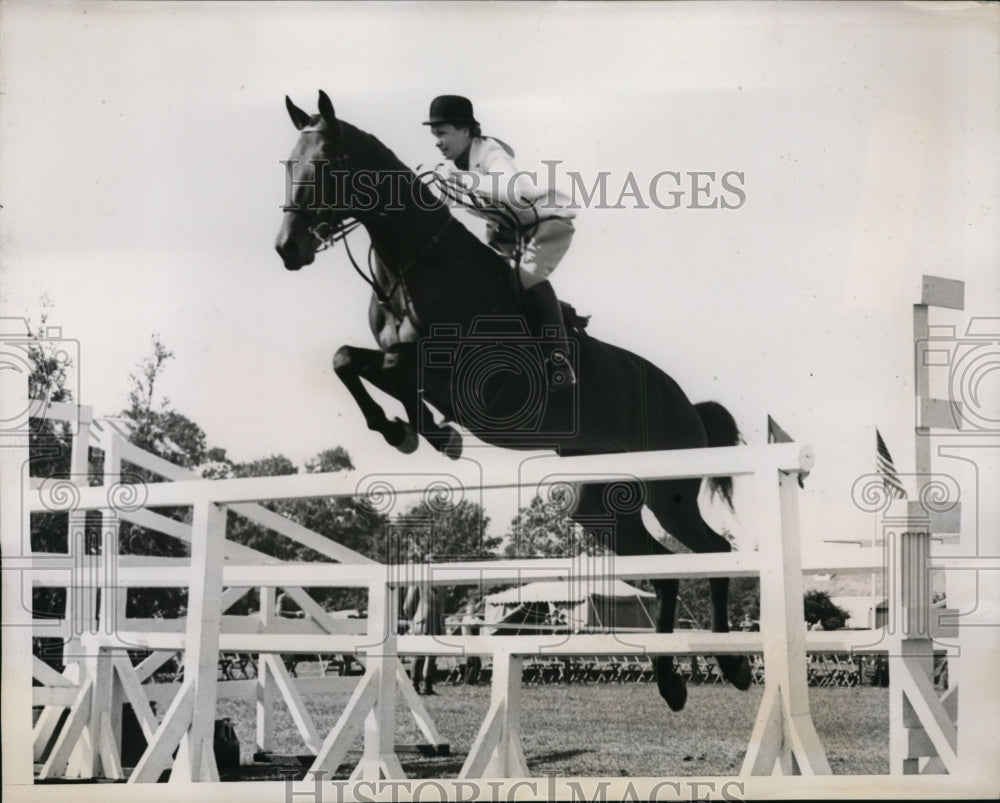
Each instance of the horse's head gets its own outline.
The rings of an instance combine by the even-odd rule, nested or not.
[[[286,108],[300,136],[288,160],[283,163],[286,169],[286,194],[283,220],[275,246],[287,269],[295,270],[312,263],[319,247],[350,225],[347,221],[364,219],[365,214],[377,214],[377,199],[371,194],[363,195],[357,192],[351,177],[360,166],[375,170],[375,165],[358,165],[371,160],[373,150],[364,138],[368,135],[337,119],[332,103],[326,93],[321,90],[319,94],[319,114],[311,116],[296,106],[286,95]]]

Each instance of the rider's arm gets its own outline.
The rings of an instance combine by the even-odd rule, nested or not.
[[[456,172],[453,176],[465,189],[473,192],[490,205],[498,202],[511,209],[520,210],[528,208],[538,194],[535,184],[535,176],[525,171],[519,171],[513,159],[506,150],[494,141],[488,140],[483,147],[479,161],[474,171]]]

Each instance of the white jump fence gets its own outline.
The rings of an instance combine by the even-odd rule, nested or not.
[[[311,777],[330,777],[360,740],[364,747],[351,779],[404,778],[395,743],[396,707],[408,706],[429,744],[444,742],[404,672],[399,655],[491,655],[494,667],[490,708],[464,761],[459,778],[513,778],[531,775],[520,737],[521,667],[524,656],[653,654],[763,654],[766,687],[740,774],[827,774],[832,771],[810,715],[806,652],[879,652],[888,655],[892,688],[891,773],[959,773],[956,688],[939,697],[932,684],[930,666],[940,630],[930,604],[927,571],[961,565],[961,559],[932,559],[928,517],[884,515],[885,546],[826,550],[802,561],[798,478],[814,466],[810,448],[793,444],[529,460],[510,481],[485,486],[471,464],[449,465],[450,487],[539,489],[584,475],[588,481],[734,476],[758,502],[759,551],[722,554],[622,557],[588,568],[586,578],[572,559],[511,560],[410,565],[406,570],[372,561],[259,506],[260,501],[361,495],[377,489],[380,477],[349,472],[207,481],[129,445],[114,429],[96,424],[87,408],[54,404],[45,410],[30,407],[24,379],[0,374],[7,412],[72,420],[78,424],[71,480],[30,479],[26,435],[0,452],[5,468],[22,482],[2,500],[5,568],[20,568],[27,589],[42,585],[69,588],[66,617],[58,624],[28,621],[35,633],[65,638],[67,669],[61,674],[34,658],[32,674],[42,684],[3,720],[30,715],[31,704],[45,706],[34,727],[32,750],[5,755],[5,771],[23,780],[48,748],[36,778],[91,777],[121,779],[121,705],[130,703],[148,744],[127,781],[154,782],[169,768],[171,780],[218,781],[212,746],[216,704],[224,685],[217,680],[220,651],[258,654],[260,675],[249,684],[258,706],[257,748],[270,749],[275,701],[284,700],[313,759]],[[448,586],[566,579],[583,581],[756,576],[761,586],[761,631],[719,634],[700,632],[509,636],[418,636],[397,634],[398,592],[412,582]],[[889,598],[889,623],[876,631],[807,632],[803,618],[803,571],[883,573]],[[290,677],[281,659],[283,653],[360,655],[366,668],[332,730],[320,733],[302,701],[304,683]],[[334,562],[282,562],[226,539],[227,510],[249,518],[316,550]],[[187,618],[173,631],[125,617],[125,588],[188,588]],[[119,555],[115,541],[123,520],[190,542],[191,558],[153,560]],[[66,556],[33,555],[26,548],[31,513],[70,512],[70,547]],[[307,593],[310,587],[366,588],[369,616],[364,630],[329,616]],[[153,671],[178,651],[184,653],[184,673],[159,721],[151,708]],[[234,628],[225,610],[253,587],[262,590],[257,632]],[[87,510],[103,512],[101,555],[74,552]],[[274,619],[274,596],[283,588],[307,613],[299,631]],[[125,462],[148,469],[171,481],[136,485],[119,483]],[[87,445],[105,450],[103,485],[87,487]],[[427,478],[395,477],[391,492],[401,495],[426,493]],[[190,526],[160,515],[154,509],[173,506],[193,508]],[[151,649],[151,657],[133,666],[127,649]],[[440,490],[441,475],[429,480]]]

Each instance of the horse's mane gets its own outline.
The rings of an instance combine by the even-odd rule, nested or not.
[[[416,173],[398,158],[393,151],[374,135],[344,120],[338,118],[341,136],[352,149],[359,146],[364,149],[375,154],[380,160],[384,159],[389,164],[379,165],[380,168],[411,172],[416,179]],[[327,123],[319,114],[310,116],[310,126],[330,131]]]

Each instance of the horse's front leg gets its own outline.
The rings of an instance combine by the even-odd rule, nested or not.
[[[406,454],[412,453],[419,446],[415,426],[398,418],[389,420],[381,407],[371,396],[360,379],[364,378],[380,389],[398,399],[407,407],[407,401],[398,396],[393,382],[387,380],[384,374],[384,363],[386,355],[380,350],[343,346],[334,354],[333,369],[358,404],[369,429],[380,433],[388,443]]]
[[[404,404],[410,424],[437,450],[451,459],[458,459],[462,452],[462,436],[455,427],[447,424],[438,424],[435,420],[434,414],[421,397],[419,389],[418,354],[413,343],[401,343],[392,346],[387,350],[383,364],[383,377],[396,391],[391,393]]]

